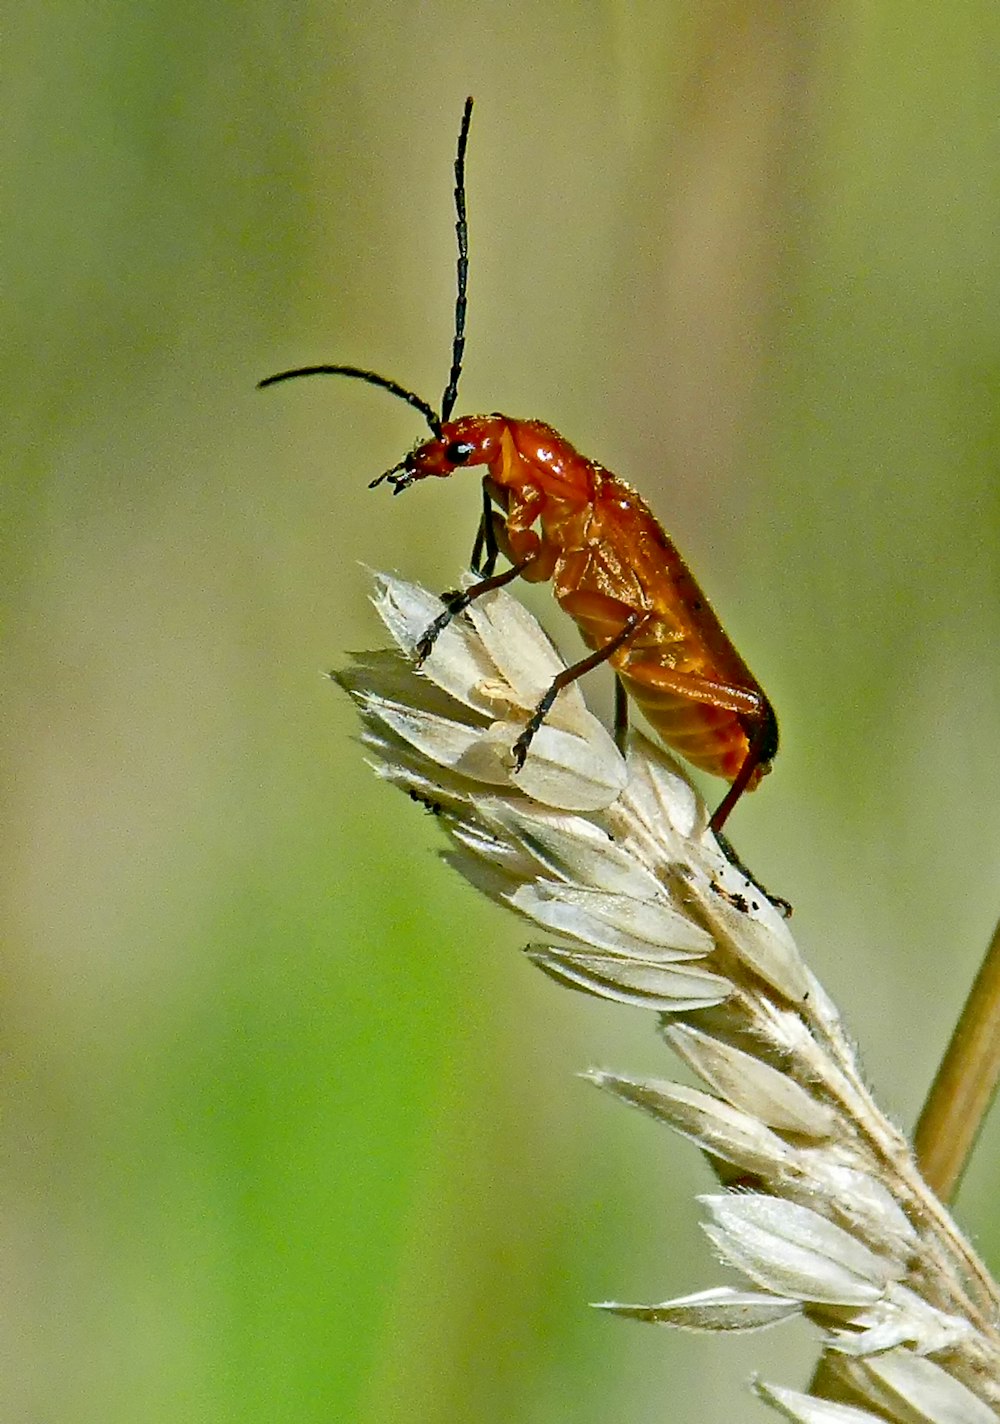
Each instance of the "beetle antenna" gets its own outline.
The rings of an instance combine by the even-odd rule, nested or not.
[[[440,416],[430,405],[414,392],[396,382],[373,371],[348,365],[314,365],[286,370],[267,377],[257,384],[260,389],[291,379],[320,374],[339,375],[358,379],[381,388],[404,401],[422,414],[434,436],[440,436],[442,425],[449,419],[456,402],[465,344],[468,270],[468,227],[466,207],[465,161],[473,104],[472,96],[465,100],[454,168],[457,249],[457,288],[452,363],[448,381],[443,396]],[[397,487],[399,482],[390,478],[396,471],[387,471],[375,484],[386,478]]]
[[[465,100],[455,163],[455,192],[457,256],[457,289],[452,363],[448,381],[442,398],[441,417],[442,424],[449,420],[456,401],[465,344],[465,330],[467,307],[468,253],[468,226],[466,208],[465,163],[467,144],[474,99],[470,96]]]
[[[403,400],[422,413],[435,437],[440,435],[442,420],[431,406],[415,393],[392,380],[372,371],[347,365],[314,365],[279,372],[260,381],[257,388],[261,389],[289,379],[319,374],[340,375],[359,379],[386,390],[391,394]]]

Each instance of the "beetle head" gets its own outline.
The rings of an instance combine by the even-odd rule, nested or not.
[[[400,462],[370,482],[370,489],[384,482],[392,486],[394,495],[400,493],[414,482],[430,477],[447,478],[457,469],[466,466],[487,463],[492,455],[494,439],[487,417],[465,416],[445,424],[427,441],[420,444]]]

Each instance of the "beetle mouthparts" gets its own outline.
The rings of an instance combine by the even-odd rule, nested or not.
[[[398,494],[413,482],[414,477],[405,460],[381,474],[369,483],[368,488],[373,489],[385,481],[393,486],[393,494]]]

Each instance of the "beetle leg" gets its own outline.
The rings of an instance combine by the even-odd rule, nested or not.
[[[669,667],[640,656],[630,658],[622,664],[621,670],[628,679],[649,689],[690,704],[699,704],[744,717],[755,727],[762,719],[767,704],[761,693],[748,687]]]
[[[757,716],[756,724],[750,736],[747,753],[737,775],[725,796],[710,819],[709,828],[713,833],[718,834],[736,803],[744,792],[758,768],[767,767],[773,755],[777,731],[774,713],[766,702]]]
[[[616,675],[614,687],[614,739],[620,753],[625,754],[629,720],[629,711],[627,691],[620,677]]]
[[[491,492],[485,477],[483,483],[483,508],[469,566],[476,573],[486,578],[493,574],[500,549],[498,541],[498,523],[502,525],[502,518],[493,507]]]
[[[709,825],[714,834],[720,830],[743,793],[756,784],[769,767],[777,749],[778,729],[772,708],[760,691],[669,668],[649,661],[640,660],[627,662],[623,668],[626,676],[641,688],[690,705],[734,714],[743,728],[747,742],[747,750],[726,795],[712,816]],[[679,736],[676,727],[669,743],[690,757],[683,742],[691,738]],[[639,696],[640,704],[657,727],[655,710]],[[693,736],[697,738],[699,732],[694,728]]]
[[[445,628],[474,601],[485,593],[508,584],[521,574],[530,560],[525,560],[500,573],[482,579],[464,590],[444,595],[445,607],[429,626],[415,645],[416,665],[418,669],[429,655],[437,639]]]
[[[632,613],[637,612],[637,605],[580,584],[591,580],[593,573],[593,558],[587,549],[561,555],[554,581],[554,593],[561,607],[578,625],[586,642],[593,646],[613,637]],[[660,623],[643,618],[644,625],[649,624],[657,646],[661,645],[666,632]],[[645,643],[645,637],[636,640],[636,647],[630,650],[630,658],[637,655],[637,648]]]
[[[784,919],[790,918],[793,912],[793,906],[787,899],[773,894],[763,886],[742,860],[725,834],[717,828],[714,833],[717,843],[728,861],[749,881],[753,884],[778,911]],[[713,888],[716,892],[732,902],[732,896],[713,880]],[[744,901],[742,905],[736,905],[746,913],[752,907]]]
[[[601,648],[562,671],[555,677],[533,712],[521,734],[514,743],[513,750],[516,772],[523,767],[530,745],[552,707],[559,692],[608,659],[635,634],[648,615],[633,612],[627,618],[617,635]]]

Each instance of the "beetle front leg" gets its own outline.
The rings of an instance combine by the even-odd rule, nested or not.
[[[508,497],[502,530],[498,530],[501,552],[515,564],[528,560],[524,575],[527,582],[546,582],[552,578],[560,556],[555,544],[546,540],[535,526],[546,503],[546,497],[536,485],[528,484],[520,488],[504,490]]]
[[[482,595],[511,582],[520,575],[531,581],[544,581],[550,578],[558,556],[554,547],[544,544],[538,532],[532,527],[544,502],[544,495],[533,485],[517,492],[499,484],[488,474],[483,481],[484,503],[480,529],[473,552],[473,563],[485,548],[487,555],[484,571],[489,574],[465,590],[442,595],[445,607],[416,644],[416,659],[418,668],[429,654],[440,634],[456,616]],[[511,560],[511,568],[499,574],[491,573],[498,552]],[[503,506],[503,512],[492,509],[492,500],[499,500]],[[494,552],[489,551],[491,534],[497,546]]]
[[[487,475],[482,484],[483,508],[470,562],[471,570],[485,578],[493,574],[498,556],[502,549],[505,530],[503,515],[494,506],[496,487]]]

